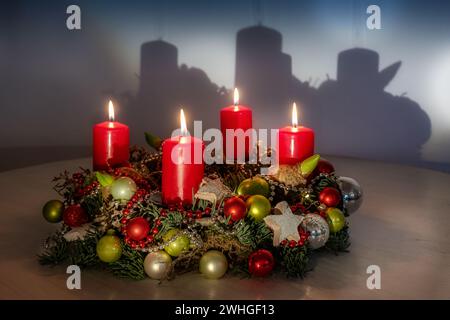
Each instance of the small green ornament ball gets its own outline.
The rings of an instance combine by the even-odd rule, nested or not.
[[[254,195],[247,199],[246,203],[248,210],[247,215],[253,217],[256,221],[260,221],[264,219],[270,213],[271,209],[271,205],[269,200],[265,197],[261,195]]]
[[[190,242],[189,237],[185,235],[176,235],[180,233],[180,229],[172,229],[167,232],[167,233],[166,232],[162,238],[164,242],[168,242],[176,236],[176,239],[166,246],[165,245],[164,249],[170,256],[175,257],[179,256],[182,252],[189,250]]]
[[[50,222],[51,223],[56,223],[62,221],[63,217],[64,209],[64,203],[58,200],[49,200],[44,206],[42,210],[43,215],[46,221]]]
[[[266,197],[268,197],[270,191],[268,182],[264,179],[260,177],[252,177],[254,178],[249,178],[242,181],[238,187],[237,192],[238,195],[260,195]]]
[[[127,177],[120,177],[111,184],[110,188],[110,192],[114,199],[117,200],[130,200],[135,193],[137,189],[136,183],[131,178]]]
[[[338,231],[342,230],[345,225],[345,217],[343,213],[340,209],[331,207],[329,208],[328,208],[326,212],[327,216],[327,220],[329,225],[330,232],[335,233],[340,232]]]
[[[114,230],[108,230],[107,234],[98,241],[96,249],[99,259],[104,262],[111,263],[116,261],[120,259],[122,253],[122,249],[121,244],[119,237],[114,235]]]

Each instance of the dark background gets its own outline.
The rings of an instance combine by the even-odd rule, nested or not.
[[[171,1],[13,1],[0,3],[0,156],[0,170],[47,161],[90,155],[91,126],[106,119],[107,101],[111,96],[115,102],[117,119],[130,125],[133,143],[144,144],[143,130],[166,136],[178,125],[178,108],[184,106],[189,121],[204,120],[204,128],[219,126],[219,109],[232,101],[232,87],[239,86],[242,102],[253,107],[255,128],[277,128],[290,123],[290,103],[298,102],[300,122],[315,129],[317,136],[317,151],[321,153],[419,165],[450,172],[450,3],[443,1],[369,1],[357,0],[335,1]],[[66,28],[66,7],[74,3],[81,7],[81,30],[71,31]],[[381,7],[382,30],[368,30],[366,7],[374,3]]]

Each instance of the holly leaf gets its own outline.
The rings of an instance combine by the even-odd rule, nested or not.
[[[159,137],[148,132],[145,132],[145,139],[148,145],[152,147],[157,150],[159,149],[162,143],[162,139]]]
[[[307,158],[301,162],[299,168],[302,175],[302,176],[306,177],[313,172],[319,161],[320,157],[319,153],[314,155]]]
[[[95,173],[97,179],[101,185],[101,186],[106,187],[111,185],[114,181],[114,177],[108,174],[97,171]]]

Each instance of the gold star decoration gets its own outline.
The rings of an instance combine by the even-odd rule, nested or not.
[[[287,202],[283,201],[278,203],[275,207],[277,209],[281,212],[281,215],[270,215],[264,218],[266,225],[272,230],[274,234],[273,239],[273,245],[278,246],[284,239],[298,241],[300,238],[298,231],[298,227],[301,223],[304,218],[301,216],[293,214]]]

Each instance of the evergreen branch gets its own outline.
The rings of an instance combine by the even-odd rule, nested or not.
[[[305,244],[304,246],[291,248],[288,246],[281,246],[279,252],[279,258],[281,262],[281,265],[288,277],[299,277],[303,278],[308,271],[309,265],[310,251]]]
[[[38,255],[38,260],[41,265],[58,265],[64,261],[68,258],[68,254],[67,247],[68,243],[60,232],[58,232],[48,238],[45,242],[48,247],[44,249],[42,253]]]
[[[250,246],[254,249],[260,246],[265,242],[269,242],[272,238],[272,231],[268,228],[264,222],[259,222],[248,216],[246,219],[240,222],[235,225],[235,229],[236,235],[239,241],[244,245]]]
[[[326,249],[332,251],[336,254],[340,252],[348,252],[348,249],[351,243],[350,242],[349,229],[348,225],[345,225],[343,229],[340,231],[336,233],[330,233],[329,239],[328,240],[325,246]]]
[[[108,269],[111,270],[114,275],[118,277],[136,280],[140,280],[145,279],[146,275],[144,269],[144,258],[142,253],[138,251],[132,249],[128,246],[122,243],[122,256],[118,261],[108,264]]]

